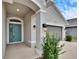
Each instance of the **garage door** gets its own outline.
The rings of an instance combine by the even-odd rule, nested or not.
[[[77,27],[68,27],[70,28],[66,28],[66,34],[68,35],[72,35],[73,37],[77,37]]]
[[[62,27],[54,26],[47,26],[48,32],[51,33],[56,33],[57,39],[58,37],[61,41],[62,39]]]

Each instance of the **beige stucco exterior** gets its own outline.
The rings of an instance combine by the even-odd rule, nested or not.
[[[3,58],[5,56],[6,46],[6,42],[7,38],[6,40],[7,34],[6,35],[7,29],[7,25],[6,27],[7,22],[7,18],[12,17],[16,17],[21,19],[21,21],[22,19],[24,23],[23,26],[24,32],[23,30],[24,36],[24,41],[23,42],[27,45],[33,48],[36,46],[38,54],[39,53],[41,53],[41,50],[40,52],[42,45],[41,47],[42,39],[43,39],[45,34],[42,24],[44,24],[56,26],[61,26],[62,28],[62,40],[64,40],[65,36],[65,30],[64,29],[66,24],[65,20],[61,15],[55,8],[56,7],[52,5],[54,4],[52,4],[48,6],[48,3],[52,1],[50,0],[47,1],[47,2],[44,0],[3,0],[3,8],[2,6],[3,12],[2,11],[3,15],[3,37],[4,35],[3,40]],[[4,2],[11,4],[16,3],[14,2],[27,6],[25,7],[29,7],[30,11],[22,17],[18,16],[20,17],[11,14],[7,14],[6,11],[6,7],[5,9],[6,6]],[[33,27],[35,24],[35,28]]]
[[[27,45],[31,47],[31,33],[32,35],[31,28],[31,24],[32,20],[31,17],[34,13],[32,10],[31,12],[27,14],[24,18],[24,41]]]

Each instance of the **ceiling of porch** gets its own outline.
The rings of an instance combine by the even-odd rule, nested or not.
[[[7,14],[11,16],[17,16],[22,18],[23,17],[28,13],[31,11],[33,11],[33,10],[26,6],[18,3],[8,4],[10,3],[5,3],[6,9]]]

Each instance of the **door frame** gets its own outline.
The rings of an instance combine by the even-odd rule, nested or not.
[[[23,24],[24,26],[23,21],[23,20],[17,17],[10,17],[8,18],[7,19],[7,44],[11,44],[24,42],[24,32],[23,34],[24,30],[23,27],[24,29]],[[22,38],[21,36],[21,41],[15,42],[9,42],[9,23],[14,24],[21,24],[22,27],[21,28]],[[9,20],[13,19],[21,21],[20,23],[18,22],[12,22]]]

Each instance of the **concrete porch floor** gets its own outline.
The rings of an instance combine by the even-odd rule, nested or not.
[[[7,45],[6,53],[5,58],[6,59],[33,59],[38,55],[35,53],[35,49],[33,48],[31,48],[27,46],[23,43],[19,43],[17,44],[13,44]]]
[[[5,59],[33,59],[39,55],[35,53],[35,49],[33,48],[31,48],[27,46],[23,43],[18,43],[20,44],[12,44],[7,46],[6,54]],[[64,43],[66,45],[64,46],[62,51],[66,51],[66,52],[60,55],[59,58],[60,59],[77,59],[77,46],[76,42],[70,42],[62,41],[61,44]]]

